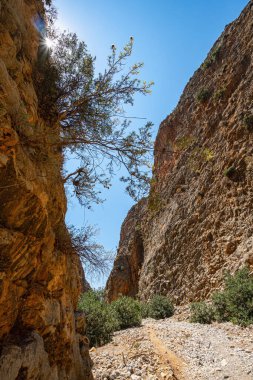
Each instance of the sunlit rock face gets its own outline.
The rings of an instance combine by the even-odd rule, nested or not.
[[[49,142],[56,141],[59,137],[57,126],[45,122],[39,115],[38,103],[33,81],[39,41],[39,35],[34,22],[39,15],[44,14],[41,1],[1,0],[0,5],[0,379],[7,380],[17,379],[74,380],[91,379],[91,364],[88,353],[88,342],[85,336],[85,318],[79,314],[75,316],[75,311],[82,286],[82,271],[78,257],[67,249],[68,234],[64,222],[66,207],[66,200],[61,178],[62,156]]]
[[[114,268],[107,285],[109,299],[116,299],[125,288],[124,294],[132,294],[132,288],[137,289],[141,298],[147,299],[155,293],[170,295],[177,303],[181,303],[209,297],[213,290],[221,286],[224,270],[228,269],[233,271],[245,264],[253,267],[253,22],[253,3],[251,0],[238,19],[226,27],[224,32],[211,50],[205,62],[193,75],[186,87],[175,110],[161,124],[155,144],[155,163],[151,191],[144,210],[140,208],[141,215],[135,215],[138,225],[138,232],[142,240],[144,257],[137,283],[132,285],[132,266],[124,272],[119,272],[118,263],[126,260],[131,264],[132,250],[131,246],[135,232],[124,234],[124,228],[132,216],[131,211],[123,225],[123,234]]]

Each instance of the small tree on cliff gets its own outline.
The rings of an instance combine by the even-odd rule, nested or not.
[[[152,83],[141,82],[137,77],[143,64],[138,62],[126,70],[126,62],[132,53],[133,43],[133,37],[118,54],[116,47],[112,45],[107,67],[104,71],[96,76],[94,70],[95,59],[88,52],[84,42],[80,42],[75,34],[65,32],[60,35],[51,34],[55,44],[48,57],[43,59],[43,45],[37,69],[37,92],[43,117],[61,125],[61,140],[57,144],[67,149],[77,165],[70,173],[65,174],[64,181],[72,186],[75,194],[82,205],[89,205],[93,202],[100,202],[97,184],[109,189],[112,177],[119,168],[123,166],[129,175],[120,179],[127,184],[126,190],[135,200],[142,196],[147,190],[149,186],[148,170],[151,148],[151,122],[147,123],[137,131],[132,129],[130,119],[125,116],[124,105],[133,105],[134,94],[149,94]]]

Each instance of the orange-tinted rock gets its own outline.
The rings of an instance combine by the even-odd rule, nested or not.
[[[112,301],[120,295],[136,296],[138,292],[138,285],[140,276],[140,272],[144,258],[144,252],[140,222],[142,217],[142,212],[145,208],[146,201],[142,200],[140,203],[132,207],[127,216],[122,226],[120,240],[119,248],[116,259],[114,263],[114,267],[107,282],[106,288],[107,292],[106,296],[109,301]]]
[[[76,326],[75,312],[79,295],[83,285],[83,275],[79,259],[73,251],[65,250],[61,242],[69,239],[64,221],[66,210],[66,199],[61,176],[62,156],[47,143],[51,136],[55,139],[59,138],[58,126],[48,125],[39,116],[38,103],[33,81],[33,69],[37,54],[39,35],[33,24],[34,18],[42,8],[42,1],[5,0],[0,3],[0,376],[1,380],[30,379],[61,380],[65,379],[74,380],[91,379],[91,364],[88,352],[88,341],[85,335],[85,319],[81,324],[80,317]]]
[[[225,268],[233,271],[246,264],[252,266],[253,206],[253,177],[252,173],[253,153],[253,133],[245,118],[253,113],[253,1],[251,0],[238,19],[227,27],[210,52],[205,62],[195,73],[187,85],[175,110],[161,124],[155,144],[155,164],[151,190],[145,210],[141,209],[141,216],[134,216],[139,222],[143,245],[144,259],[141,268],[138,283],[132,284],[131,265],[125,278],[117,270],[118,263],[132,257],[131,249],[125,248],[134,240],[134,231],[126,236],[126,242],[122,237],[114,268],[107,286],[107,291],[111,299],[118,297],[124,287],[124,294],[131,294],[131,289],[137,289],[141,298],[148,298],[155,293],[170,295],[176,302],[180,303],[208,297],[213,290],[221,286]],[[123,224],[123,232],[128,220],[132,213]]]

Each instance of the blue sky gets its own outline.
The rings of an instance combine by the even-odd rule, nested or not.
[[[129,110],[129,115],[134,116],[145,117],[154,123],[154,138],[160,123],[175,107],[184,88],[189,79],[204,60],[208,52],[227,24],[234,20],[249,1],[245,0],[143,0],[55,0],[55,4],[58,10],[58,24],[61,28],[77,33],[80,39],[85,41],[91,54],[97,57],[96,64],[97,71],[103,70],[112,44],[120,48],[129,40],[130,36],[134,37],[134,46],[133,61],[143,61],[145,65],[141,75],[141,79],[153,80],[155,84],[151,96],[138,97],[133,108]],[[115,250],[118,244],[121,224],[130,208],[134,203],[125,192],[122,184],[115,178],[112,189],[104,192],[102,196],[107,199],[105,203],[94,207],[92,211],[82,209],[72,197],[68,204],[67,222],[80,228],[84,223],[95,224],[100,230],[98,240],[109,250]],[[93,286],[104,285],[105,279],[92,279],[88,277]]]

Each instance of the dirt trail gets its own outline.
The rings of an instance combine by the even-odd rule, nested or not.
[[[143,326],[122,331],[115,334],[113,342],[97,349],[91,350],[91,355],[94,362],[94,376],[96,380],[206,380],[253,380],[253,327],[244,329],[229,323],[223,324],[206,325],[192,324],[188,322],[179,322],[175,317],[162,321],[156,321],[148,319],[143,322]]]
[[[184,376],[182,374],[184,367],[185,369],[185,364],[183,360],[177,356],[174,352],[168,349],[168,348],[162,340],[157,337],[157,332],[152,327],[148,327],[148,331],[150,339],[150,340],[161,360],[165,363],[169,364],[173,372],[175,379],[181,380],[185,380]]]
[[[133,328],[116,333],[112,343],[106,345],[95,350],[91,349],[91,356],[94,362],[94,374],[96,380],[108,379],[135,380],[178,380],[185,379],[177,377],[166,349],[162,342],[156,338],[155,333],[152,328],[145,326],[138,328]]]

